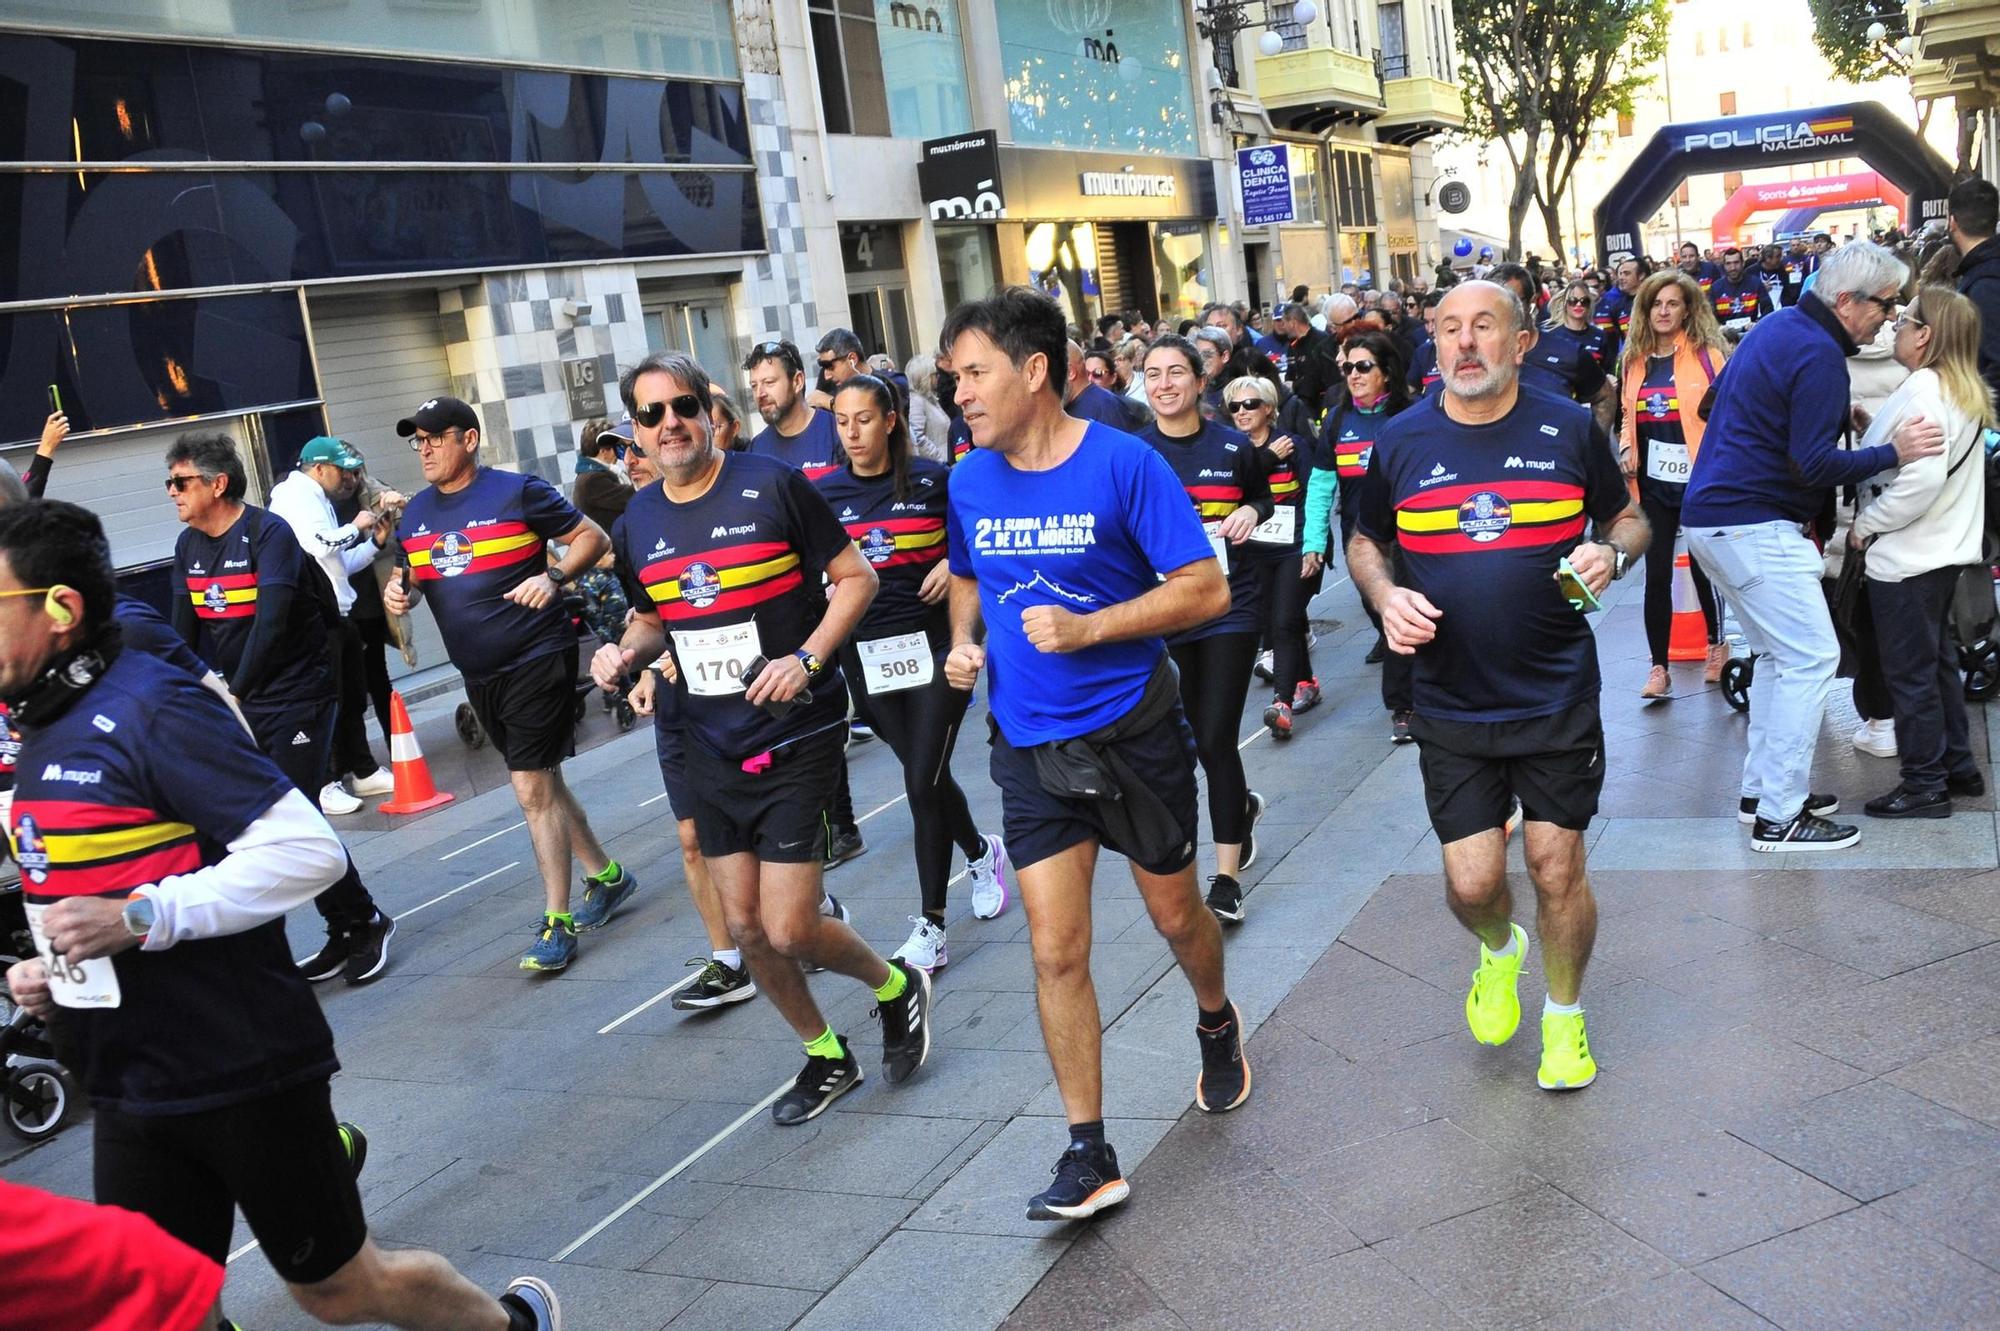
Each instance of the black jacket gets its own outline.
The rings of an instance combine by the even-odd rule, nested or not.
[[[2000,235],[1986,239],[1963,256],[1958,269],[1959,291],[1970,298],[1979,311],[1982,322],[1978,361],[1981,374],[1996,393],[2000,395]]]
[[[1320,404],[1329,390],[1340,383],[1337,366],[1339,347],[1330,334],[1316,328],[1309,328],[1306,335],[1291,345],[1288,363],[1289,376],[1293,392],[1310,404]]]

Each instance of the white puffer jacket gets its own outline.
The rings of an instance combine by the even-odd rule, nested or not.
[[[1864,447],[1888,443],[1901,424],[1920,415],[1943,426],[1945,453],[1878,474],[1860,486],[1861,506],[1853,527],[1863,538],[1875,537],[1867,552],[1867,574],[1873,581],[1898,582],[1939,568],[1976,563],[1981,559],[1985,492],[1981,432],[1966,414],[1945,400],[1937,374],[1927,368],[1913,372],[1883,405],[1860,444]]]

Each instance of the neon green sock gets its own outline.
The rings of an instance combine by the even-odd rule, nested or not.
[[[623,873],[622,867],[616,860],[610,860],[605,869],[595,874],[588,875],[590,881],[606,885],[616,881]]]
[[[573,913],[567,912],[545,912],[545,920],[551,923],[559,923],[568,928],[574,929]]]
[[[891,1001],[901,996],[907,988],[908,984],[907,976],[899,966],[889,965],[889,979],[881,986],[873,990],[879,1001]]]
[[[845,1051],[839,1036],[829,1026],[815,1039],[804,1044],[805,1050],[809,1056],[833,1059],[843,1058]]]

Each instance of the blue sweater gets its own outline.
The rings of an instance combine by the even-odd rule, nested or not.
[[[1817,296],[1810,296],[1757,322],[1717,380],[1715,401],[1684,498],[1681,520],[1685,526],[1736,526],[1773,521],[1809,522],[1822,509],[1827,489],[1858,482],[1899,465],[1892,445],[1845,452],[1836,445],[1849,411],[1850,387],[1844,358],[1857,350],[1830,310]]]

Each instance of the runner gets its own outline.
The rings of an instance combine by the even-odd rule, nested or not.
[[[1078,1219],[1123,1201],[1130,1193],[1102,1124],[1101,1017],[1090,975],[1091,887],[1100,843],[1126,854],[1154,925],[1170,944],[1196,995],[1202,1067],[1194,1102],[1208,1113],[1234,1109],[1251,1093],[1239,1013],[1226,994],[1220,929],[1201,899],[1193,871],[1198,824],[1193,739],[1180,711],[1163,636],[1199,625],[1229,610],[1229,587],[1177,481],[1155,451],[1128,435],[1064,415],[1060,398],[1065,335],[1063,310],[1040,291],[1016,287],[954,310],[942,335],[960,379],[957,394],[979,446],[953,475],[949,526],[953,647],[945,668],[952,686],[970,692],[990,659],[991,772],[1002,793],[1006,839],[1028,920],[1042,1030],[1068,1120],[1069,1142],[1055,1168],[1055,1183],[1028,1202],[1031,1220]],[[1100,779],[1117,786],[1121,799],[1104,800]]]
[[[1614,286],[1601,297],[1592,315],[1592,323],[1605,334],[1605,353],[1614,365],[1618,363],[1632,314],[1632,302],[1643,276],[1641,264],[1637,258],[1628,256],[1618,260],[1613,270]]]
[[[1720,274],[1706,289],[1717,322],[1724,323],[1737,319],[1747,319],[1753,322],[1771,312],[1776,306],[1762,278],[1747,269],[1744,255],[1740,249],[1732,247],[1722,252]]]
[[[1225,418],[1245,435],[1257,450],[1259,467],[1268,468],[1267,481],[1274,505],[1271,518],[1254,530],[1241,552],[1259,581],[1262,640],[1268,642],[1273,700],[1263,711],[1263,722],[1277,741],[1291,738],[1294,712],[1303,712],[1320,703],[1320,687],[1312,672],[1309,648],[1307,606],[1321,588],[1318,564],[1309,573],[1304,569],[1301,552],[1301,513],[1305,488],[1298,475],[1310,465],[1310,445],[1274,427],[1278,403],[1277,385],[1262,375],[1248,374],[1229,382],[1224,393]]]
[[[1318,541],[1327,530],[1337,495],[1339,547],[1345,549],[1351,542],[1360,509],[1361,489],[1377,435],[1387,421],[1408,407],[1413,399],[1400,366],[1398,346],[1385,332],[1370,329],[1349,336],[1339,363],[1344,384],[1316,445],[1305,520],[1308,532]],[[1381,699],[1390,716],[1390,743],[1399,745],[1411,742],[1411,667],[1409,657],[1389,652],[1376,609],[1364,597],[1363,606],[1378,635],[1364,662],[1382,665]],[[1400,580],[1400,555],[1392,555],[1396,574]],[[1309,567],[1319,561],[1308,557]]]
[[[1525,387],[1544,391],[1591,407],[1601,426],[1609,421],[1615,391],[1598,358],[1572,337],[1544,336],[1539,326],[1532,329],[1528,349],[1520,363],[1520,381]],[[1538,288],[1531,274],[1520,264],[1508,263],[1495,266],[1490,280],[1511,288],[1533,321]]]
[[[807,403],[803,362],[798,349],[786,340],[766,340],[755,345],[742,367],[749,377],[753,401],[766,426],[750,443],[749,452],[777,458],[802,471],[809,480],[816,480],[841,465],[844,454],[831,414]],[[850,783],[844,752],[829,815],[824,864],[828,870],[860,856],[866,850],[853,809]],[[843,330],[835,330],[822,339],[820,366],[823,378],[852,371],[854,362],[850,356],[836,355],[831,344]]]
[[[326,782],[337,700],[324,607],[332,611],[334,592],[308,560],[285,520],[242,502],[248,486],[241,459],[227,435],[194,433],[181,436],[167,453],[167,491],[184,526],[175,544],[173,627],[201,659],[223,676],[259,747],[309,799],[316,799]],[[350,984],[368,983],[385,970],[396,921],[377,908],[350,856],[337,880],[313,901],[327,927],[327,943],[299,967],[308,979],[318,983],[341,975]]]
[[[561,773],[562,760],[573,755],[575,633],[561,603],[561,588],[598,562],[609,539],[543,479],[479,464],[480,427],[472,408],[455,397],[427,399],[396,427],[418,453],[427,488],[411,499],[398,530],[407,572],[387,583],[383,604],[390,615],[407,614],[420,599],[430,601],[447,653],[464,678],[467,698],[508,769],[514,794],[526,820],[544,888],[544,914],[519,968],[537,972],[560,972],[576,959],[579,931],[600,928],[637,887],[636,878],[606,854]],[[572,912],[569,867],[573,855],[585,874],[583,902]],[[551,564],[545,552],[550,541],[568,546],[562,561]]]
[[[1609,355],[1609,339],[1605,331],[1593,324],[1590,317],[1595,301],[1590,284],[1580,279],[1571,279],[1562,292],[1557,317],[1544,324],[1541,330],[1542,341],[1568,342],[1591,357],[1607,375],[1616,375],[1616,363]]]
[[[902,764],[914,829],[922,914],[896,956],[931,973],[948,964],[945,920],[951,853],[954,843],[966,857],[973,916],[988,920],[1003,912],[1008,899],[1007,855],[999,838],[981,833],[949,766],[970,696],[946,684],[941,661],[949,649],[945,526],[948,467],[914,457],[890,387],[876,376],[852,377],[835,393],[833,409],[847,455],[846,465],[820,478],[817,486],[879,578],[879,591],[839,656],[843,673],[865,684],[868,715]]]
[[[1536,891],[1547,988],[1538,1084],[1549,1090],[1580,1089],[1597,1075],[1585,1032],[1579,991],[1596,932],[1596,909],[1586,874],[1583,832],[1595,812],[1604,772],[1599,673],[1592,633],[1556,579],[1563,560],[1593,597],[1646,548],[1646,523],[1627,495],[1607,441],[1586,413],[1546,395],[1521,391],[1515,370],[1531,335],[1527,311],[1504,286],[1475,281],[1455,288],[1440,307],[1438,334],[1447,388],[1383,427],[1367,473],[1350,564],[1358,588],[1380,611],[1391,650],[1414,655],[1415,719],[1427,805],[1442,851],[1450,908],[1481,946],[1465,1014],[1476,1041],[1497,1046],[1511,1038],[1521,1018],[1517,984],[1529,939],[1512,918],[1504,828],[1515,797],[1524,808],[1526,860]],[[1391,576],[1390,548],[1402,550],[1407,586]],[[1592,520],[1609,540],[1585,540]]]
[[[283,914],[313,898],[342,873],[345,853],[324,818],[207,690],[166,661],[123,647],[111,617],[115,574],[99,520],[76,505],[40,501],[0,508],[0,692],[26,739],[7,833],[20,862],[39,955],[8,970],[13,999],[49,1023],[61,1057],[93,1105],[94,1198],[144,1215],[218,1265],[227,1259],[237,1209],[300,1308],[320,1322],[518,1331],[562,1326],[554,1295],[540,1279],[518,1277],[499,1300],[483,1293],[432,1252],[379,1249],[369,1237],[348,1146],[331,1110],[329,1079],[338,1066],[330,1029],[287,950]]]
[[[1239,924],[1245,916],[1239,875],[1256,860],[1255,827],[1265,812],[1265,800],[1247,786],[1237,732],[1254,665],[1262,616],[1259,574],[1245,544],[1256,527],[1271,519],[1274,509],[1267,472],[1277,459],[1256,449],[1235,429],[1203,419],[1204,384],[1201,357],[1189,340],[1168,334],[1156,340],[1145,358],[1144,371],[1157,422],[1139,435],[1166,458],[1202,521],[1213,551],[1230,579],[1231,605],[1227,613],[1168,637],[1168,647],[1179,673],[1182,707],[1193,730],[1207,794],[1218,871],[1209,880],[1208,904],[1221,920]]]
[[[773,458],[714,450],[705,371],[684,353],[651,355],[627,372],[620,384],[640,451],[654,459],[663,481],[635,496],[617,530],[617,565],[636,610],[622,642],[601,647],[591,667],[598,684],[613,688],[638,662],[659,660],[685,724],[685,762],[701,850],[723,902],[731,933],[758,984],[805,1044],[808,1062],[771,1112],[780,1126],[806,1122],[863,1079],[847,1041],[829,1026],[805,984],[799,962],[808,961],[862,981],[875,993],[883,1027],[885,1077],[892,1085],[905,1081],[926,1061],[930,1046],[928,974],[902,961],[882,960],[844,921],[821,913],[825,808],[840,766],[847,707],[842,675],[827,659],[849,635],[876,591],[876,577],[821,497],[797,470]],[[820,573],[831,581],[831,595],[821,596]]]

